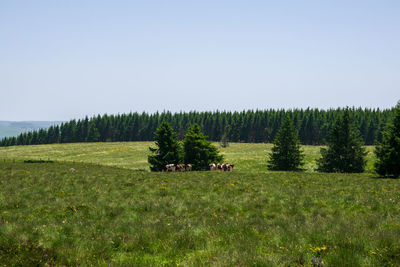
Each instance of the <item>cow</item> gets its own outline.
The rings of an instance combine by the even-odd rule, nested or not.
[[[190,164],[185,164],[185,170],[187,171],[191,171],[192,169],[192,165]]]
[[[211,171],[215,171],[216,169],[217,168],[215,163],[211,163],[213,164],[209,164],[210,170]]]
[[[219,171],[223,171],[223,164],[218,163],[217,166],[217,170]]]
[[[234,170],[234,164],[229,164],[229,170],[232,171]]]
[[[223,164],[219,163],[216,165],[216,169],[219,171],[233,171],[234,167],[234,164],[224,163]],[[211,164],[210,166],[210,171],[211,169]]]
[[[164,172],[170,172],[168,171],[174,172],[176,171],[176,167],[175,164],[167,164],[163,169]]]
[[[222,167],[223,171],[228,171],[228,166],[230,165],[225,163],[221,165],[223,166]]]

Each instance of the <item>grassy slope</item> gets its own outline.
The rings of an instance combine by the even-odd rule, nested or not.
[[[1,149],[0,158],[40,158],[40,153],[52,159],[94,161],[128,168],[121,168],[72,162],[35,164],[0,162],[0,262],[7,265],[19,264],[98,265],[205,265],[310,265],[312,257],[321,257],[327,265],[364,266],[400,265],[400,180],[377,179],[371,174],[328,174],[312,173],[268,172],[257,164],[265,162],[264,156],[270,145],[234,144],[224,150],[228,161],[237,163],[239,170],[231,173],[204,172],[182,173],[153,173],[128,169],[144,169],[148,143],[106,143],[108,144],[58,145],[26,147]],[[306,147],[309,165],[317,154],[315,148]],[[137,165],[131,165],[133,160],[138,160]],[[76,172],[68,171],[72,166]],[[130,155],[126,160],[123,155]]]
[[[112,143],[90,143],[62,144],[48,145],[26,146],[0,147],[0,159],[49,159],[59,161],[94,163],[104,165],[121,167],[136,170],[149,170],[147,162],[148,148],[153,142],[114,142]],[[229,147],[225,148],[220,148],[221,153],[224,154],[226,162],[234,163],[238,170],[245,171],[260,171],[265,170],[266,156],[271,150],[272,145],[260,143],[259,144],[243,143],[231,143]],[[316,161],[320,156],[320,147],[314,146],[302,146],[306,156],[304,168],[308,171],[313,171],[316,167]],[[368,155],[367,171],[372,171],[374,156],[373,151],[373,147],[367,147]]]

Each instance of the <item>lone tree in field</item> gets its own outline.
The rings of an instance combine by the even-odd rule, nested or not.
[[[363,141],[357,129],[352,122],[350,117],[350,113],[347,107],[335,122],[329,136],[328,147],[327,149],[321,147],[321,158],[317,161],[318,171],[325,172],[357,173],[365,171],[364,170],[366,162],[365,157],[367,153],[363,145]]]
[[[180,149],[179,144],[176,140],[176,134],[173,130],[171,126],[166,122],[162,122],[155,132],[155,142],[157,148],[148,147],[153,154],[148,156],[148,163],[149,161],[151,171],[160,171],[168,164],[178,164],[180,160]]]
[[[211,144],[211,142],[206,140],[206,136],[202,132],[200,126],[197,124],[195,124],[188,129],[183,142],[184,150],[184,163],[193,165],[193,170],[209,170],[209,164],[213,163],[222,162],[223,156],[219,154],[217,148]]]
[[[298,134],[291,119],[287,116],[283,122],[281,127],[276,135],[273,143],[274,145],[272,149],[268,163],[268,169],[272,170],[291,171],[299,171],[304,164],[303,160],[304,156],[301,150],[299,141]]]
[[[382,176],[389,176],[400,177],[400,100],[395,109],[395,115],[393,121],[387,125],[386,130],[382,134],[382,142],[377,144],[375,151],[377,158],[375,165],[375,169],[378,174]]]

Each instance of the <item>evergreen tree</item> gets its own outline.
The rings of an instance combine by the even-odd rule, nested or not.
[[[325,172],[341,172],[352,173],[363,172],[365,167],[366,162],[365,158],[366,154],[362,139],[358,131],[351,120],[349,109],[346,109],[340,117],[336,121],[331,131],[327,149],[321,147],[321,153],[322,157],[317,161],[318,171]]]
[[[211,144],[211,142],[206,140],[206,136],[202,132],[200,126],[197,124],[195,124],[189,128],[186,134],[183,142],[184,144],[184,162],[188,164],[192,164],[194,170],[209,170],[209,164],[214,163],[221,162],[223,158],[222,155],[219,155],[217,148]]]
[[[168,122],[175,131],[179,133],[179,140],[183,139],[188,126],[197,123],[208,137],[208,140],[220,141],[228,126],[230,130],[226,134],[227,139],[232,142],[272,142],[286,115],[290,116],[299,132],[299,138],[303,144],[325,144],[333,125],[339,114],[343,114],[343,109],[332,110],[304,109],[284,110],[263,110],[235,112],[182,112],[173,114],[169,112],[157,113],[150,115],[144,112],[141,114],[133,113],[118,115],[99,115],[81,120],[65,122],[55,128],[46,129],[47,138],[42,138],[45,133],[37,133],[33,137],[33,130],[29,137],[27,132],[24,137],[17,139],[17,144],[25,145],[29,144],[82,142],[89,141],[130,141],[153,140],[153,133],[163,120]],[[374,144],[382,139],[382,132],[389,118],[393,116],[395,108],[386,110],[352,109],[348,110],[357,125],[361,130],[366,144]],[[1,147],[11,143],[10,136],[4,142],[0,142]],[[89,124],[92,125],[89,136]]]
[[[222,135],[220,142],[220,146],[223,148],[225,148],[229,146],[228,138],[229,128],[230,127],[225,127],[224,133]]]
[[[153,154],[148,156],[148,163],[149,161],[151,171],[160,171],[168,164],[178,164],[180,160],[180,149],[179,144],[176,140],[176,134],[173,130],[169,123],[163,121],[160,126],[155,130],[154,137],[155,143],[157,147],[155,148],[149,147],[149,149]]]
[[[382,142],[377,144],[375,152],[377,159],[375,165],[375,169],[378,174],[384,176],[389,176],[400,177],[400,100],[396,106],[395,115],[393,121],[387,125],[386,130],[382,134]]]
[[[285,120],[284,120],[280,129],[276,135],[273,143],[274,145],[272,149],[268,163],[268,169],[272,170],[293,171],[298,171],[302,165],[304,165],[303,159],[304,157],[303,153],[300,148],[300,145],[297,132],[292,121],[288,115]]]
[[[99,131],[94,121],[89,122],[88,133],[86,140],[88,142],[99,142],[100,136],[100,135]]]

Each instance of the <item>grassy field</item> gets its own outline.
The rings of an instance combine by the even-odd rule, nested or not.
[[[74,144],[0,148],[0,163],[0,262],[4,265],[45,265],[162,266],[200,266],[204,265],[225,266],[310,266],[313,260],[323,260],[326,266],[400,266],[400,181],[392,179],[377,179],[373,173],[355,174],[329,174],[312,172],[319,149],[315,147],[304,147],[307,157],[306,172],[269,172],[265,170],[265,155],[271,145],[259,144],[234,144],[222,150],[228,162],[235,163],[238,169],[231,173],[205,172],[179,173],[149,173],[146,162],[147,148],[151,143],[106,143],[102,144]],[[21,159],[40,159],[59,160],[55,163],[23,163]],[[369,165],[374,161],[370,152]]]
[[[37,159],[72,162],[91,163],[137,170],[144,170],[149,171],[147,160],[147,156],[149,152],[148,147],[153,145],[153,142],[111,142],[107,143],[85,143],[23,146],[0,147],[0,159],[13,159],[22,160]],[[272,144],[256,143],[232,143],[226,148],[220,148],[220,152],[225,156],[225,162],[234,163],[238,170],[246,172],[262,171],[266,170],[267,153],[271,152]],[[316,167],[316,161],[320,156],[320,147],[316,146],[302,146],[305,153],[305,170],[311,173]],[[372,172],[374,159],[373,146],[365,147],[368,150],[366,172]],[[219,144],[215,143],[216,147]]]

